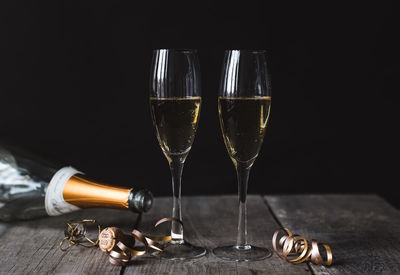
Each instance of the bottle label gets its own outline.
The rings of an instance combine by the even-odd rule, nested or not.
[[[80,208],[65,201],[63,196],[63,192],[65,185],[70,178],[74,175],[80,172],[75,169],[71,167],[64,167],[55,173],[50,182],[45,196],[45,207],[46,211],[49,216],[55,216],[75,211],[80,209]]]

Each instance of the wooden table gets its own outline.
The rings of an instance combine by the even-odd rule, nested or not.
[[[274,231],[281,226],[289,227],[293,232],[330,244],[334,254],[334,265],[329,268],[306,263],[295,265],[286,262],[275,255],[262,261],[237,263],[223,261],[208,253],[206,257],[185,261],[170,261],[148,256],[140,257],[134,265],[123,268],[109,265],[107,255],[96,248],[73,247],[66,252],[59,251],[59,243],[62,238],[66,220],[76,218],[95,218],[104,226],[118,226],[129,232],[137,222],[139,230],[149,233],[155,231],[152,227],[156,220],[170,215],[170,199],[156,197],[154,207],[138,221],[137,216],[125,211],[90,209],[59,217],[41,219],[28,222],[17,222],[9,224],[0,224],[0,274],[45,274],[49,273],[102,274],[267,274],[400,274],[400,212],[375,195],[294,195],[270,196],[250,195],[248,201],[248,234],[250,243],[271,248],[271,238]],[[187,197],[183,199],[183,207],[185,230],[185,236],[191,243],[206,247],[208,251],[217,246],[234,242],[236,236],[237,202],[236,196],[220,196],[216,197]]]

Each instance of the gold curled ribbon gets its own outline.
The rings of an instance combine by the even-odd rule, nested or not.
[[[87,230],[87,223],[91,223],[95,224],[97,220],[89,219],[82,219],[84,220],[71,221],[67,223],[67,227],[65,231],[65,238],[60,242],[59,246],[62,251],[66,251],[71,247],[76,245],[80,245],[86,247],[92,247],[97,245],[100,239],[92,240],[86,236]],[[98,230],[98,234],[100,234],[100,225],[97,225]],[[63,245],[68,241],[68,246]],[[85,244],[88,241],[89,245]]]
[[[120,266],[124,266],[128,265],[132,263],[131,258],[133,256],[139,256],[148,253],[148,248],[162,252],[164,247],[172,238],[172,235],[162,236],[154,236],[146,235],[142,234],[139,230],[133,229],[130,235],[137,241],[144,245],[141,249],[136,248],[131,248],[122,241],[118,241],[109,253],[109,262],[114,265]],[[167,218],[163,218],[156,222],[155,227],[159,226],[161,224],[166,222],[170,222],[174,221],[179,223],[183,226],[183,222],[177,218],[169,217]]]
[[[295,235],[287,228],[280,228],[274,232],[272,239],[272,245],[274,250],[279,257],[288,261],[294,264],[299,264],[308,260],[317,265],[319,264],[327,266],[332,265],[333,257],[331,249],[329,245],[324,243],[320,245],[325,248],[326,256],[326,261],[322,257],[319,249],[319,245],[315,239],[308,241],[304,236]],[[279,239],[278,236],[283,232],[284,233]]]

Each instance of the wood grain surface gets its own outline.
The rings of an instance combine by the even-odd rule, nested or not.
[[[185,227],[185,239],[192,244],[205,247],[208,252],[207,256],[198,259],[185,261],[171,261],[149,256],[137,257],[132,265],[123,268],[110,265],[107,255],[96,248],[73,247],[63,253],[59,248],[59,242],[63,239],[65,224],[68,220],[79,218],[95,218],[102,227],[115,226],[122,228],[126,233],[130,232],[135,226],[144,233],[159,234],[168,234],[169,225],[165,224],[156,229],[152,225],[161,218],[170,216],[171,200],[167,198],[156,198],[153,208],[139,219],[137,215],[128,212],[108,209],[90,209],[62,216],[10,223],[0,223],[0,274],[189,274],[373,274],[380,273],[393,274],[400,273],[399,255],[400,251],[400,212],[375,195],[322,195],[270,196],[250,195],[248,199],[248,235],[249,243],[259,246],[271,248],[271,238],[274,231],[281,225],[288,227],[294,232],[330,244],[335,257],[333,266],[329,268],[304,263],[299,265],[289,264],[275,255],[265,260],[247,263],[224,262],[210,253],[213,248],[220,245],[234,244],[237,232],[237,211],[238,205],[236,196],[190,197],[183,197],[183,220]]]
[[[289,228],[293,232],[318,241],[330,244],[334,257],[334,264],[328,268],[309,264],[314,274],[400,274],[400,212],[377,196],[367,195],[307,195],[287,195],[285,196],[266,196],[266,200],[275,215],[282,225]]]

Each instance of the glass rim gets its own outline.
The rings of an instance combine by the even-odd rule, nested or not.
[[[181,53],[196,53],[197,51],[197,49],[180,48],[160,48],[156,49],[153,49],[153,52],[162,51],[162,50],[169,51],[173,51]]]
[[[224,51],[227,52],[231,52],[236,51],[248,53],[252,53],[256,54],[261,53],[266,53],[267,51],[268,50],[256,49],[228,49]]]

